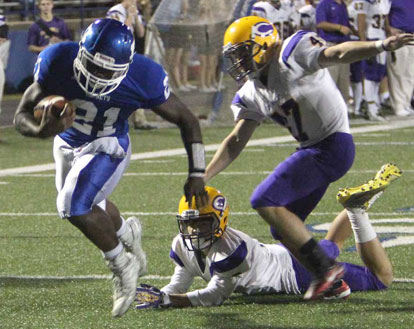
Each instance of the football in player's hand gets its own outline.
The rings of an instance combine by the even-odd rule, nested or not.
[[[75,114],[75,110],[72,104],[66,99],[62,96],[56,95],[51,95],[42,99],[34,108],[33,113],[35,120],[39,123],[40,127],[40,137],[46,137],[53,136],[65,130],[71,126],[74,120]]]

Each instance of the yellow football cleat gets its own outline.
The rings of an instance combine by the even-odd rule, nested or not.
[[[346,208],[361,208],[368,210],[376,200],[390,184],[393,181],[402,175],[402,172],[395,164],[389,163],[382,166],[373,179],[364,184],[357,187],[349,188],[342,188],[338,191],[337,198],[338,202],[342,204]]]

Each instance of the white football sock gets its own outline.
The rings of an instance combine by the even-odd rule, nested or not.
[[[354,98],[354,111],[356,114],[360,113],[362,100],[363,89],[362,82],[357,82],[359,83],[353,83],[351,84],[353,92]]]
[[[378,115],[379,105],[379,98],[378,94],[379,88],[379,83],[374,81],[369,80],[365,80],[364,86],[365,88],[365,97],[368,105],[368,109],[370,113],[374,115]]]
[[[389,99],[390,95],[388,91],[384,92],[379,95],[380,98],[380,102],[383,103],[388,99]]]
[[[112,260],[122,252],[123,248],[123,246],[121,242],[119,242],[117,246],[113,249],[109,251],[105,252],[102,252],[104,256],[104,258],[108,260]]]
[[[117,237],[119,237],[123,235],[126,231],[127,227],[126,223],[123,217],[121,215],[121,226],[116,233]]]
[[[347,208],[347,212],[354,234],[355,239],[357,243],[361,243],[368,242],[376,238],[376,233],[373,228],[369,220],[368,213],[364,209],[358,208]]]

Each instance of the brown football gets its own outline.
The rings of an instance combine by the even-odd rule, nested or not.
[[[33,112],[35,120],[40,123],[45,110],[49,112],[45,115],[52,115],[57,118],[64,114],[61,112],[64,110],[68,102],[69,101],[62,96],[56,95],[51,95],[42,99],[34,108],[34,112]]]

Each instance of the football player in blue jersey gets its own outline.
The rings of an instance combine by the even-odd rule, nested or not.
[[[204,189],[203,174],[205,170],[204,148],[198,120],[190,111],[169,89],[168,77],[162,67],[148,58],[134,53],[134,38],[129,28],[117,20],[101,19],[92,23],[82,35],[80,43],[66,42],[50,46],[39,55],[34,71],[35,81],[25,92],[18,106],[14,120],[16,128],[24,136],[41,137],[55,136],[53,152],[56,164],[57,209],[61,218],[66,218],[100,249],[113,273],[114,295],[113,316],[120,316],[127,311],[134,298],[137,279],[146,269],[146,258],[141,246],[141,226],[138,219],[132,218],[125,221],[114,204],[107,199],[120,180],[130,161],[131,149],[128,131],[128,117],[138,108],[151,109],[167,121],[174,123],[179,127],[189,157],[189,174],[183,190],[189,201],[194,197],[198,203],[203,204],[208,200]],[[76,116],[73,123],[65,115],[58,118],[44,114],[40,124],[34,119],[33,110],[37,103],[48,95],[62,95],[76,107]]]

